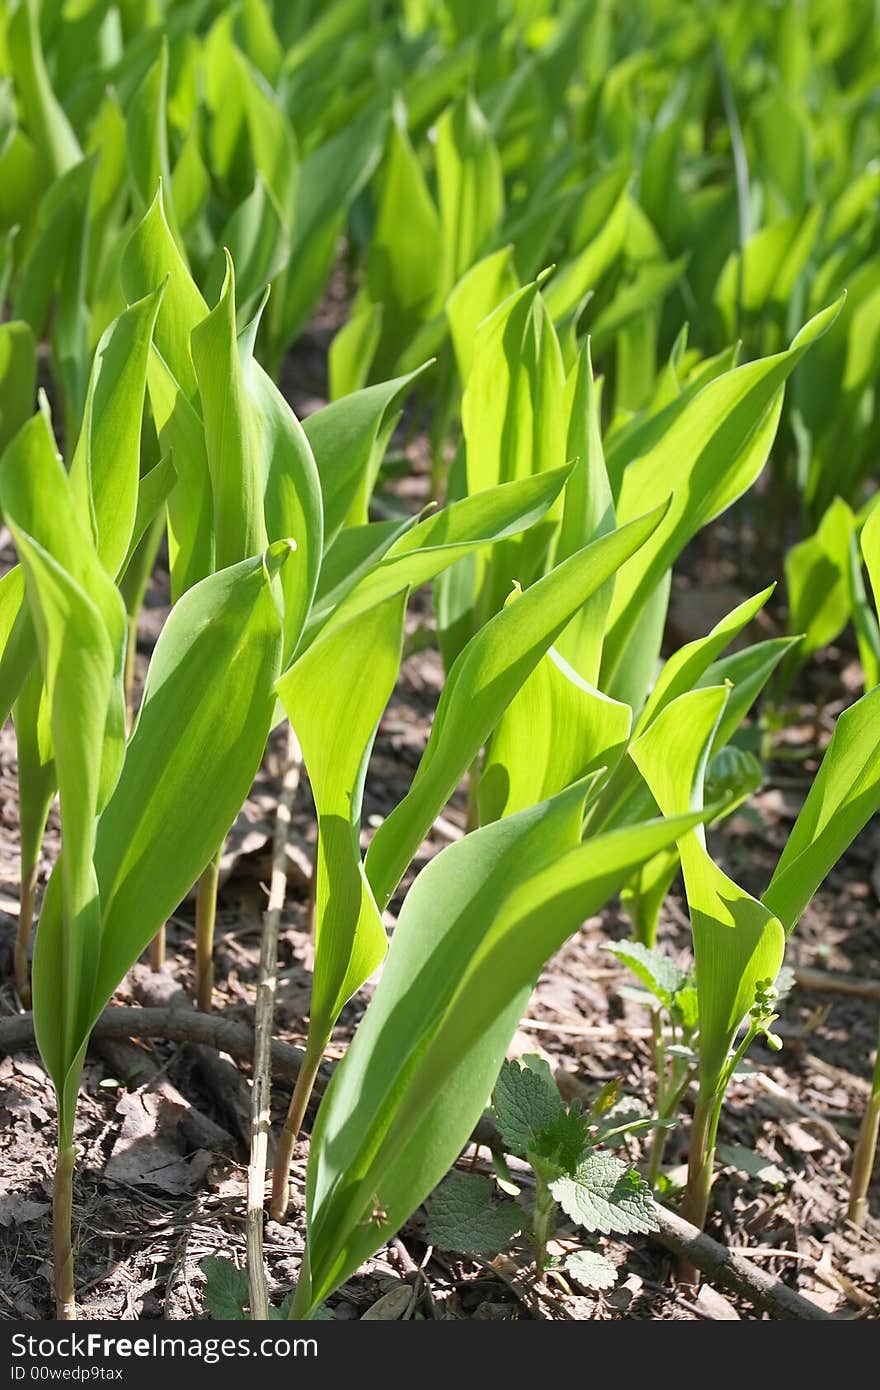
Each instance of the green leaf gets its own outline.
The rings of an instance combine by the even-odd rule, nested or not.
[[[814,341],[826,331],[840,311],[841,300],[812,319],[798,334],[787,351],[731,371],[702,389],[656,446],[625,470],[616,516],[621,524],[673,492],[673,501],[665,520],[650,541],[617,577],[603,656],[602,687],[614,695],[614,679],[646,601],[692,535],[727,508],[754,481],[764,464],[776,432],[785,380]]]
[[[802,661],[837,638],[850,618],[851,611],[850,576],[850,547],[855,524],[851,509],[840,498],[836,498],[824,515],[816,533],[790,549],[785,558],[785,570],[788,589],[791,631],[804,634],[798,655]]]
[[[614,510],[601,441],[600,394],[593,377],[590,342],[589,338],[566,382],[569,411],[567,454],[576,461],[566,488],[563,513],[556,550],[557,563],[600,536],[612,531],[615,523]],[[613,595],[613,581],[609,581],[579,612],[561,635],[557,645],[560,652],[584,679],[595,684],[599,676],[606,619]]]
[[[349,208],[372,175],[381,156],[387,120],[386,111],[367,111],[308,155],[300,167],[291,234],[290,262],[269,310],[276,353],[286,347],[306,321],[319,298],[332,269],[338,242]]]
[[[736,1032],[754,1001],[757,982],[775,978],[782,963],[785,942],[782,924],[772,911],[738,887],[709,857],[702,830],[694,830],[678,842],[693,933],[700,1021],[700,1078],[711,1083],[721,1074]],[[705,767],[727,697],[726,688],[710,687],[681,696],[666,707],[629,751],[664,814],[673,815],[702,806]]]
[[[651,1189],[635,1170],[613,1155],[600,1151],[592,1151],[579,1165],[573,1176],[564,1175],[549,1184],[551,1192],[564,1211],[577,1225],[590,1232],[628,1234],[649,1233],[658,1229]]]
[[[880,805],[880,687],[876,687],[839,716],[834,733],[763,898],[766,907],[778,916],[789,935],[824,878]]]
[[[504,210],[504,191],[500,160],[487,123],[474,97],[468,91],[445,110],[436,127],[437,172],[440,218],[443,242],[442,284],[449,291],[483,252]]]
[[[0,324],[0,454],[29,417],[33,408],[36,374],[36,344],[33,331],[28,323],[14,320]]]
[[[344,1004],[377,967],[386,951],[386,930],[364,874],[359,845],[361,796],[366,767],[381,714],[394,687],[401,658],[406,595],[404,590],[320,637],[280,680],[277,689],[302,749],[318,818],[318,846],[316,863],[315,960],[309,1033],[309,1051],[320,1056]]]
[[[204,1299],[205,1305],[213,1320],[230,1321],[246,1320],[249,1297],[248,1281],[246,1272],[237,1268],[230,1259],[207,1256],[201,1260],[200,1269],[205,1276]]]
[[[460,279],[447,298],[445,308],[461,383],[466,386],[474,360],[477,329],[484,320],[519,288],[512,261],[512,247],[507,246],[486,256],[470,268]]]
[[[364,524],[367,520],[367,508],[383,454],[397,419],[403,395],[430,363],[415,372],[350,394],[309,416],[302,424],[317,465],[324,503],[324,544],[328,547],[345,523]]]
[[[222,569],[263,551],[267,539],[263,505],[263,480],[254,428],[246,394],[236,332],[234,267],[227,251],[226,276],[217,306],[192,331],[192,353],[199,387],[214,505],[213,525],[216,568]]]
[[[594,290],[619,257],[623,248],[630,211],[630,199],[625,186],[601,228],[574,257],[567,261],[552,278],[546,296],[548,311],[556,322],[581,301],[587,291]],[[614,171],[612,179],[617,180],[620,176]]]
[[[287,665],[299,643],[317,590],[323,551],[323,510],[318,470],[306,434],[282,394],[252,355],[242,337],[239,341],[244,386],[247,393],[250,422],[255,438],[262,481],[262,505],[269,543],[292,537],[297,548],[296,562],[282,567],[280,581],[284,600],[283,619],[283,665]]]
[[[365,304],[350,317],[334,336],[328,354],[329,394],[331,403],[366,386],[381,336],[382,320],[382,306],[378,304]]]
[[[436,816],[498,722],[508,705],[572,615],[661,522],[658,511],[589,545],[540,580],[483,627],[459,655],[447,678],[424,754],[407,794],[375,834],[367,856],[367,872],[378,902],[385,906]]]
[[[439,1248],[465,1255],[493,1255],[505,1249],[524,1226],[526,1218],[522,1208],[513,1200],[493,1201],[495,1186],[491,1179],[483,1175],[452,1172],[440,1185],[429,1199],[427,1215],[427,1234],[429,1242]]]
[[[28,607],[33,617],[47,701],[62,815],[62,851],[57,868],[57,928],[42,930],[48,895],[41,915],[33,966],[35,1026],[39,1049],[57,1089],[61,1133],[65,1143],[72,1143],[73,1097],[78,1082],[79,1024],[91,995],[100,929],[100,909],[93,862],[96,815],[117,779],[124,738],[124,706],[121,699],[121,674],[125,645],[125,616],[121,598],[102,568],[86,531],[79,526],[67,476],[56,454],[49,424],[41,412],[19,434],[5,455],[0,475],[0,498],[24,570]]]
[[[448,1169],[478,1119],[527,998],[544,961],[584,919],[599,908],[643,859],[657,852],[694,820],[652,824],[579,844],[584,788],[578,786],[543,804],[479,830],[443,851],[426,867],[407,896],[375,996],[322,1102],[313,1136],[308,1178],[309,1268],[296,1293],[295,1315],[304,1316],[403,1223]],[[367,1217],[378,1199],[389,1217],[381,1232],[369,1227]]]
[[[632,713],[628,706],[612,700],[587,683],[551,648],[509,703],[491,737],[478,787],[480,820],[483,824],[543,800],[600,767],[613,767],[623,754],[630,732]]]
[[[164,288],[161,284],[154,292],[124,311],[102,335],[95,354],[87,395],[82,429],[70,469],[71,484],[82,516],[90,525],[99,557],[111,578],[117,576],[129,551],[137,510],[142,421],[147,369],[153,332]]]
[[[577,1250],[567,1255],[563,1268],[581,1287],[595,1291],[601,1291],[613,1287],[617,1280],[617,1267],[600,1252],[588,1250]]]
[[[274,684],[280,669],[281,624],[272,592],[272,579],[292,553],[286,543],[276,543],[266,554],[217,573],[192,588],[174,606],[157,643],[148,672],[142,705],[127,748],[120,780],[98,823],[95,858],[103,915],[100,961],[88,1024],[89,1028],[121,979],[202,872],[233,823],[262,759],[275,705]],[[198,790],[200,814],[193,815],[194,788]]]
[[[147,209],[161,188],[172,194],[172,181],[168,150],[167,119],[168,39],[163,34],[158,56],[133,95],[126,112],[126,132],[127,164],[138,210],[142,212]],[[168,224],[175,241],[181,244],[173,203],[169,197],[166,212]]]
[[[40,6],[36,0],[21,0],[7,22],[6,38],[15,76],[16,85],[28,128],[52,176],[57,178],[80,161],[82,152],[73,130],[50,84],[40,34]]]
[[[54,765],[49,706],[45,695],[41,667],[36,663],[31,669],[13,710],[18,768],[20,853],[22,882],[37,866],[48,814],[57,789],[57,778]]]
[[[417,328],[432,314],[440,290],[443,247],[440,221],[418,159],[406,131],[404,111],[397,108],[392,121],[390,139],[384,162],[375,223],[366,259],[366,289],[371,302],[383,305],[382,335],[376,357],[376,370],[380,375],[394,369],[396,361]]]
[[[608,950],[628,967],[664,1008],[671,1008],[676,995],[686,985],[688,977],[667,955],[640,942],[624,940],[607,946]]]
[[[478,548],[507,537],[523,533],[543,518],[558,496],[568,471],[560,470],[487,489],[428,515],[415,525],[400,529],[370,571],[360,578],[354,573],[348,593],[343,593],[338,586],[333,596],[335,607],[328,614],[328,600],[324,601],[312,616],[316,626],[328,617],[334,624],[374,604],[406,584],[414,590]]]
[[[192,331],[209,313],[178,250],[166,220],[160,190],[141,222],[136,226],[123,253],[120,270],[124,292],[130,301],[140,300],[165,282],[165,288],[154,330],[154,348],[148,367],[148,385],[151,405],[162,451],[173,456],[177,480],[168,503],[169,552],[174,599],[211,572],[214,566],[211,483],[203,425],[199,414],[198,385],[190,347]]]
[[[539,1150],[541,1136],[555,1124],[566,1111],[553,1078],[545,1072],[514,1061],[504,1061],[493,1091],[492,1102],[499,1130],[507,1152],[524,1158],[530,1150]]]

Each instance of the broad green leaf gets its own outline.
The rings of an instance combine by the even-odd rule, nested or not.
[[[57,452],[49,420],[41,410],[23,427],[4,454],[0,472],[0,500],[22,561],[29,610],[34,620],[54,732],[56,715],[68,720],[73,731],[82,713],[76,706],[78,679],[86,683],[97,706],[89,711],[82,739],[73,732],[69,736],[83,764],[92,755],[96,760],[88,775],[99,778],[95,800],[100,810],[115,784],[123,754],[125,731],[123,676],[126,633],[125,615],[120,596],[100,562],[85,518],[79,513],[69,477]],[[81,654],[82,672],[77,671],[70,634],[65,637],[63,613],[68,605],[84,648]],[[55,687],[64,690],[66,662],[71,662],[71,701],[54,697]],[[103,663],[107,651],[111,665],[105,692],[97,694],[105,675]],[[90,780],[83,782],[83,807],[91,806]],[[96,719],[103,721],[101,739],[95,736],[90,724]],[[91,665],[90,632],[98,654]],[[43,617],[33,605],[38,601],[48,606]],[[68,783],[72,789],[83,768]],[[52,678],[46,673],[47,662],[52,664]],[[59,752],[59,784],[63,787]]]
[[[222,294],[222,287],[227,270],[227,257],[231,256],[236,269],[236,291],[239,305],[248,308],[285,264],[290,253],[287,230],[273,198],[268,191],[262,177],[258,175],[252,191],[234,210],[218,238],[218,245],[204,278],[203,286],[206,297],[211,300]]]
[[[508,246],[481,259],[462,276],[447,298],[445,309],[462,386],[466,386],[474,359],[476,334],[480,324],[503,302],[511,297],[519,288],[512,260],[512,247]]]
[[[466,444],[467,487],[470,494],[500,483],[561,467],[566,461],[565,387],[562,358],[556,334],[539,291],[538,281],[509,297],[477,330],[474,361],[462,401],[462,426]],[[530,583],[548,545],[551,528],[561,510],[561,504],[547,517],[547,524],[520,539],[495,547],[481,588],[480,609],[489,616],[503,604],[513,580]]]
[[[553,276],[546,294],[547,308],[553,319],[558,321],[581,300],[586,292],[595,288],[602,278],[618,259],[623,248],[630,211],[630,199],[625,187],[618,197],[604,225],[586,245]]]
[[[193,329],[192,352],[199,388],[214,506],[213,524],[216,568],[222,569],[263,551],[267,542],[263,505],[263,480],[256,436],[244,383],[236,330],[234,267],[227,251],[227,271],[219,301],[211,313]]]
[[[158,57],[145,76],[129,104],[126,113],[127,163],[136,203],[141,214],[148,209],[159,191],[164,188],[170,196],[173,189],[168,150],[167,115],[168,44],[164,35]],[[169,197],[165,210],[169,228],[176,242],[181,243],[173,203]]]
[[[665,520],[646,547],[617,575],[603,657],[602,686],[614,693],[614,678],[646,600],[692,536],[727,507],[750,486],[763,467],[777,429],[785,381],[812,343],[834,322],[843,301],[839,301],[815,317],[800,331],[787,351],[736,369],[708,385],[694,398],[657,445],[625,470],[617,510],[618,521],[623,523],[673,490],[673,501]]]
[[[20,565],[16,565],[0,579],[0,715],[4,724],[9,715],[36,658],[35,636],[25,600],[25,588],[24,573]]]
[[[496,1203],[492,1200],[497,1191],[491,1179],[483,1174],[452,1172],[433,1193],[428,1204],[427,1232],[429,1241],[438,1248],[464,1254],[493,1255],[506,1248],[528,1221],[523,1209],[515,1201],[505,1200]]]
[[[566,382],[569,411],[567,454],[576,461],[565,491],[562,519],[555,554],[558,563],[614,527],[614,508],[602,449],[600,411],[600,394],[593,377],[589,338]],[[606,620],[613,593],[613,581],[609,581],[578,613],[560,637],[557,645],[559,651],[585,680],[594,683],[598,680]]]
[[[53,176],[57,178],[78,163],[82,154],[77,138],[50,84],[40,34],[40,6],[37,0],[21,0],[8,22],[6,37],[12,62],[18,94],[23,106],[26,123],[41,155]]]
[[[344,596],[337,587],[335,594],[335,609],[329,613],[325,605],[315,610],[314,625],[328,618],[335,623],[378,602],[403,586],[417,588],[479,547],[525,532],[544,517],[563,487],[568,472],[565,468],[484,490],[450,505],[401,530],[370,572],[366,574]]]
[[[366,260],[366,290],[371,302],[383,305],[382,332],[374,369],[380,376],[394,369],[398,358],[416,329],[434,310],[441,287],[443,244],[439,218],[417,157],[406,130],[404,113],[397,109],[391,128],[390,141],[383,166],[376,218]]]
[[[262,759],[274,709],[274,685],[280,667],[281,629],[271,582],[290,555],[289,545],[279,541],[265,554],[221,571],[193,587],[175,605],[158,640],[148,672],[142,705],[127,748],[121,777],[98,823],[95,857],[103,917],[100,960],[88,1028],[126,972],[198,878],[233,823]],[[199,798],[199,815],[193,815],[193,794]]]
[[[100,565],[87,532],[78,526],[66,476],[53,448],[47,423],[41,414],[18,436],[30,469],[17,469],[16,450],[7,451],[0,477],[0,494],[24,572],[28,605],[34,621],[47,702],[62,816],[62,852],[58,863],[57,930],[39,930],[34,960],[35,1029],[40,1050],[58,1092],[61,1129],[68,1142],[72,1119],[66,1096],[68,1076],[79,1052],[79,1021],[91,995],[100,930],[100,908],[93,864],[96,813],[116,779],[122,748],[116,692],[124,653],[125,621],[122,600]],[[54,508],[67,490],[67,506],[58,509],[57,522],[47,517],[46,497],[53,496]]]
[[[130,303],[144,298],[167,280],[155,328],[155,347],[189,403],[193,401],[197,393],[197,383],[190,347],[191,334],[196,325],[208,315],[208,309],[192,278],[176,244],[167,220],[161,186],[143,217],[132,233],[122,257],[121,272],[123,289]],[[183,471],[184,461],[179,460],[179,469]]]
[[[364,872],[359,845],[361,794],[368,761],[379,720],[396,682],[401,657],[406,597],[405,589],[320,637],[279,681],[278,691],[300,745],[315,802],[318,825],[318,844],[316,864],[315,957],[308,1047],[312,1055],[322,1054],[343,1005],[373,972],[385,955],[387,935]]]
[[[779,918],[789,934],[823,880],[880,805],[880,687],[876,687],[839,716],[832,739],[762,900]]]
[[[426,364],[413,373],[357,391],[310,415],[302,424],[318,468],[324,505],[324,545],[329,546],[347,520],[352,524],[364,524],[367,519],[367,507],[385,448],[397,419],[403,397],[413,381],[431,364]]]
[[[600,767],[613,767],[623,754],[630,732],[632,712],[628,706],[610,699],[579,676],[554,648],[550,649],[511,701],[491,736],[478,789],[479,821],[484,824],[544,800]]]
[[[443,268],[441,282],[447,293],[483,253],[504,209],[504,191],[500,160],[488,124],[472,94],[468,91],[447,109],[437,123],[436,135],[438,195],[443,248]]]
[[[599,909],[641,860],[657,852],[695,820],[655,823],[578,845],[584,788],[575,787],[546,802],[469,835],[431,860],[407,896],[376,994],[323,1100],[313,1134],[308,1174],[309,1256],[295,1299],[295,1315],[303,1317],[401,1226],[449,1168],[480,1115],[533,984],[545,960],[585,918]],[[366,1219],[377,1202],[388,1215],[380,1228]]]
[[[48,814],[57,789],[57,779],[54,764],[49,705],[45,696],[41,666],[38,662],[31,669],[13,710],[18,770],[20,857],[22,882],[37,868]]]
[[[305,322],[321,294],[331,271],[339,238],[350,206],[370,178],[381,156],[387,119],[386,112],[372,110],[359,117],[307,156],[300,169],[292,223],[290,261],[269,311],[275,350],[278,354],[292,339]]]
[[[161,284],[153,293],[129,307],[102,335],[93,362],[82,429],[70,470],[71,483],[83,519],[90,525],[99,557],[111,578],[118,574],[129,549],[137,509],[142,417],[151,340],[164,289]]]
[[[351,316],[335,335],[331,344],[328,355],[329,393],[331,402],[365,387],[369,378],[370,370],[380,341],[382,321],[382,306],[378,304],[366,304]]]
[[[769,909],[741,889],[713,862],[706,849],[704,832],[698,827],[678,841],[694,940],[700,1025],[700,1074],[703,1084],[714,1086],[724,1066],[737,1031],[755,999],[756,986],[761,980],[775,979],[783,960],[785,938],[782,923]],[[629,751],[664,814],[671,816],[702,807],[705,768],[727,698],[725,687],[709,687],[680,696],[663,710]]]
[[[841,498],[836,498],[824,515],[816,533],[791,548],[784,559],[788,593],[791,631],[804,634],[798,657],[804,660],[837,638],[847,623],[851,614],[850,573],[850,552],[854,526],[853,512]]]
[[[283,666],[288,663],[299,643],[317,588],[323,553],[323,519],[321,489],[316,464],[306,435],[286,400],[240,338],[239,343],[245,389],[248,395],[250,426],[255,437],[262,478],[262,503],[269,542],[292,538],[297,550],[296,560],[284,566],[279,574],[284,601],[283,620]]]
[[[32,413],[36,378],[36,344],[33,331],[28,323],[14,320],[0,324],[0,454]]]
[[[408,793],[375,834],[367,856],[367,872],[378,903],[385,906],[436,816],[493,730],[510,701],[539,662],[572,615],[655,529],[663,513],[661,509],[595,542],[568,559],[525,592],[522,597],[492,618],[465,647],[449,672],[425,751]]]

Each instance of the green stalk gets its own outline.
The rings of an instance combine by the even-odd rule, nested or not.
[[[700,1230],[704,1228],[713,1178],[717,1133],[724,1100],[730,1082],[740,1061],[760,1030],[753,1021],[748,1028],[740,1044],[721,1070],[713,1079],[701,1080],[691,1133],[688,1164],[688,1179],[680,1214]],[[688,1261],[682,1261],[679,1268],[679,1277],[682,1282],[696,1284],[699,1279],[698,1270]]]
[[[295,1144],[303,1122],[323,1056],[323,1048],[308,1048],[299,1071],[283,1127],[278,1139],[273,1169],[273,1180],[269,1211],[273,1220],[284,1221],[289,1201],[289,1175]]]
[[[848,1219],[857,1226],[863,1225],[868,1212],[868,1194],[880,1133],[880,1035],[878,1035],[878,1045],[872,1077],[871,1092],[863,1117],[853,1156],[848,1212]]]
[[[539,1277],[543,1278],[546,1266],[548,1243],[555,1233],[556,1223],[556,1204],[548,1185],[540,1173],[536,1171],[536,1183],[535,1206],[533,1216],[533,1229],[536,1257],[536,1266]]]
[[[38,868],[37,862],[27,865],[22,855],[21,872],[20,907],[18,926],[14,948],[14,967],[16,988],[22,1003],[26,1009],[30,1008],[32,1000],[28,968],[28,948],[33,926]]]
[[[204,1012],[210,1012],[212,1008],[214,977],[213,954],[221,848],[202,874],[198,882],[196,893],[196,991],[197,1007]]]
[[[76,1155],[76,1149],[69,1137],[59,1133],[53,1189],[53,1210],[52,1215],[53,1229],[54,1275],[56,1306],[56,1319],[64,1321],[76,1320],[72,1223],[73,1178]]]

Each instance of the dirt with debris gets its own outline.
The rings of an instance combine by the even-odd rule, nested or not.
[[[74,1223],[78,1301],[82,1318],[204,1319],[204,1258],[218,1255],[244,1266],[249,1069],[193,1043],[94,1042],[87,1061],[78,1113]],[[848,1162],[865,1102],[880,1005],[875,999],[816,992],[796,984],[782,1006],[780,1055],[753,1048],[749,1069],[732,1085],[718,1137],[723,1165],[713,1192],[708,1233],[749,1256],[838,1318],[876,1317],[880,1292],[880,1185],[874,1182],[869,1220],[860,1231],[846,1221]],[[603,1240],[599,1246],[618,1267],[618,1283],[605,1293],[585,1292],[559,1275],[536,1290],[516,1260],[464,1261],[429,1248],[422,1212],[330,1301],[334,1318],[752,1319],[761,1316],[742,1299],[705,1285],[699,1294],[675,1286],[673,1258],[645,1237]],[[649,1106],[653,1095],[651,1030],[647,1010],[619,991],[633,980],[605,947],[629,933],[625,917],[616,905],[582,928],[545,968],[512,1051],[538,1053],[550,1060],[566,1096],[590,1099],[610,1080]],[[51,1317],[50,1199],[55,1137],[53,1091],[35,1053],[0,1059],[0,1319]],[[752,892],[764,890],[837,714],[852,698],[852,651],[834,649],[812,666],[790,697],[797,716],[784,729],[765,788],[711,840],[719,861]],[[217,933],[215,1007],[251,1023],[282,750],[274,741],[225,854]],[[866,828],[808,909],[789,946],[789,965],[843,972],[857,981],[880,983],[880,823]],[[430,617],[430,595],[420,593],[409,616],[410,653],[380,727],[366,785],[363,839],[404,793],[423,749],[442,682],[440,657],[419,640]],[[740,513],[717,528],[710,552],[690,554],[675,587],[669,634],[675,643],[696,635],[766,581],[747,542],[750,514]],[[305,781],[298,792],[288,850],[288,896],[280,938],[276,1036],[301,1045],[305,1041],[311,960],[309,886],[314,840],[313,807]],[[19,1009],[11,979],[18,887],[15,741],[9,726],[0,733],[0,1020]],[[189,1008],[194,981],[193,908],[187,901],[168,923],[166,970],[155,976],[144,964],[131,971],[116,1001]],[[290,1221],[266,1225],[265,1249],[272,1300],[280,1304],[296,1280],[303,1246],[306,1137],[297,1150]],[[287,392],[303,413],[321,401],[326,330],[320,327],[301,349]],[[660,942],[686,963],[690,934],[680,884],[675,884],[662,913]],[[141,675],[167,610],[167,582],[160,573],[151,585],[138,643]],[[461,790],[442,816],[411,871],[464,832],[466,804]],[[329,1053],[341,1057],[372,991],[368,985],[343,1012]],[[415,509],[428,494],[424,445],[409,445],[414,474],[402,500]],[[687,1125],[672,1130],[666,1154],[671,1191],[684,1174]],[[52,812],[41,865],[41,886],[58,849],[58,822]],[[274,1119],[281,1123],[289,1092],[275,1085]],[[469,1152],[467,1162],[490,1172],[486,1152]],[[0,563],[5,570],[14,558],[6,536]],[[630,1140],[630,1156],[643,1158],[638,1140]],[[400,894],[386,917],[392,930]]]

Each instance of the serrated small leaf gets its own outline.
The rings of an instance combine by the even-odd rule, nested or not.
[[[564,1269],[580,1286],[592,1290],[600,1291],[612,1287],[617,1281],[617,1270],[614,1264],[598,1251],[578,1250],[571,1253],[565,1260]]]
[[[452,1173],[443,1182],[429,1200],[427,1230],[429,1241],[441,1249],[456,1251],[462,1254],[494,1254],[504,1248],[522,1229],[525,1218],[522,1209],[514,1201],[506,1200],[496,1204],[492,1201],[494,1186],[490,1178],[477,1174]]]
[[[493,1104],[500,1132],[507,1151],[524,1158],[529,1150],[543,1151],[538,1141],[540,1136],[565,1117],[565,1109],[554,1083],[545,1072],[522,1066],[517,1062],[504,1061],[493,1095]]]
[[[615,1232],[620,1234],[647,1233],[658,1229],[651,1190],[635,1170],[613,1155],[594,1151],[583,1160],[573,1176],[559,1178],[551,1184],[551,1193],[569,1217],[586,1230],[608,1234]]]
[[[246,1320],[246,1310],[248,1299],[248,1283],[246,1273],[235,1266],[230,1260],[216,1257],[207,1257],[202,1260],[200,1267],[206,1278],[204,1301],[212,1319],[217,1321]]]
[[[686,975],[677,965],[661,952],[633,939],[610,944],[607,948],[615,957],[627,966],[664,1007],[670,1007],[674,997],[686,982]]]

